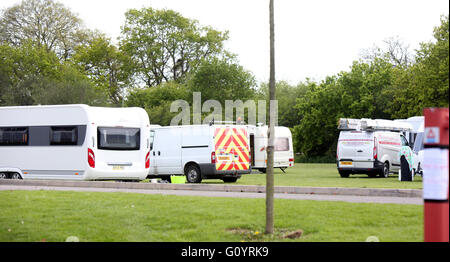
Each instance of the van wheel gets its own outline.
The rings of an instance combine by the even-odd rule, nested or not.
[[[14,173],[11,175],[11,179],[22,179],[19,173]]]
[[[224,181],[222,182],[227,183],[231,183],[236,182],[238,178],[236,177],[226,177],[221,179]]]
[[[198,167],[194,165],[189,165],[185,170],[185,174],[188,182],[191,183],[200,183],[201,181],[202,180],[200,171]]]
[[[383,166],[383,168],[380,174],[381,177],[387,178],[389,175],[390,170],[389,169],[389,163],[387,162],[385,162]]]
[[[349,172],[341,171],[339,171],[340,176],[343,178],[348,178],[350,174]]]
[[[7,179],[8,178],[6,173],[0,173],[0,179]]]

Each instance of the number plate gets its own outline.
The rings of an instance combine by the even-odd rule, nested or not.
[[[218,160],[221,161],[230,161],[231,160],[230,156],[218,156]]]
[[[342,161],[341,160],[340,165],[352,165],[352,161]]]
[[[124,170],[124,167],[122,166],[113,166],[113,170]]]

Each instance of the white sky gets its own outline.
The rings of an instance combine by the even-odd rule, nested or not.
[[[362,50],[382,45],[382,41],[390,37],[398,37],[410,46],[411,50],[418,49],[419,43],[432,40],[433,27],[440,25],[440,15],[449,13],[449,0],[310,0],[306,1],[294,0],[275,0],[275,32],[276,80],[285,80],[294,85],[308,77],[317,80],[333,75],[343,70],[349,70],[353,61],[358,59]],[[120,28],[124,22],[124,14],[127,9],[147,7],[176,10],[186,17],[198,20],[201,25],[208,25],[223,31],[228,29],[230,38],[226,43],[226,49],[237,54],[241,65],[254,74],[258,81],[267,81],[269,77],[269,23],[268,0],[59,0],[80,17],[88,28],[102,31],[114,40],[120,35]],[[0,8],[9,7],[21,1],[19,0],[0,0]]]

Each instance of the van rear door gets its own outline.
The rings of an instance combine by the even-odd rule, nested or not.
[[[216,170],[221,171],[245,171],[249,170],[250,166],[249,144],[248,139],[248,135],[247,128],[244,127],[228,126],[215,127],[214,138],[216,162]]]
[[[337,150],[338,166],[342,168],[348,167],[357,168],[373,168],[374,138],[374,132],[358,131],[341,131],[339,137]]]

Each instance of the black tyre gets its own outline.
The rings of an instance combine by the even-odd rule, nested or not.
[[[6,173],[0,173],[0,179],[7,179],[8,177]]]
[[[377,173],[368,173],[369,178],[376,178],[377,177]]]
[[[259,169],[260,172],[265,173],[267,172],[267,169],[265,168],[261,168],[263,169]]]
[[[226,177],[221,179],[224,181],[222,182],[227,183],[232,183],[236,182],[238,178],[236,177]]]
[[[387,162],[385,162],[381,171],[380,176],[386,178],[389,176],[390,171],[389,167],[389,163]]]
[[[190,165],[185,168],[185,173],[188,183],[200,183],[202,180],[201,174],[199,169],[197,166],[193,165]]]
[[[18,173],[16,172],[11,174],[11,179],[22,179],[21,175]]]
[[[164,176],[160,178],[162,179],[160,180],[164,181],[166,181],[162,183],[171,183],[171,177],[169,176]]]
[[[349,172],[345,171],[339,171],[340,176],[343,178],[348,178],[350,174]]]
[[[409,166],[409,164],[404,156],[402,156],[400,160],[401,166],[401,176],[400,180],[403,181],[412,181],[412,175]]]

